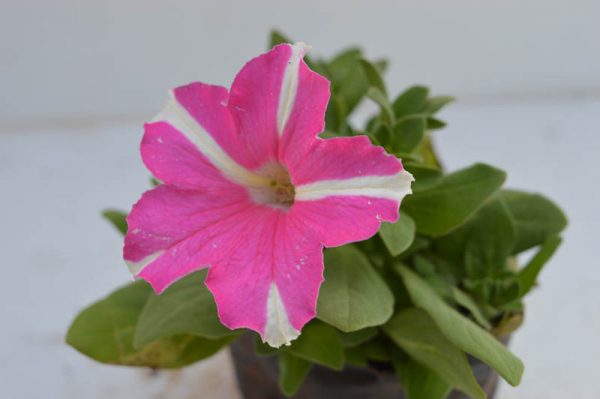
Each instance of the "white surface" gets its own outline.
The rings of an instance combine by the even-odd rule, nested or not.
[[[67,118],[72,123],[84,123],[86,118],[101,120],[137,120],[131,116],[151,116],[164,104],[166,89],[198,79],[228,86],[240,66],[251,57],[264,50],[269,29],[274,26],[313,46],[313,53],[330,55],[341,47],[357,43],[366,48],[371,56],[389,56],[392,62],[389,77],[392,88],[419,82],[429,84],[440,92],[455,94],[465,101],[483,98],[582,96],[600,95],[600,23],[600,2],[593,0],[507,0],[500,1],[446,0],[306,0],[297,2],[274,0],[200,1],[112,0],[90,1],[60,0],[0,0],[0,128],[46,125]]]
[[[148,398],[190,399],[195,391],[201,397],[237,399],[228,359],[225,354],[176,374],[163,372],[152,378],[147,372],[97,364],[80,355],[63,343],[65,329],[78,310],[129,280],[130,276],[120,257],[121,239],[99,215],[101,209],[111,206],[127,209],[147,187],[148,174],[140,161],[137,148],[141,132],[140,125],[90,129],[86,131],[44,131],[0,135],[0,181],[2,185],[0,211],[4,285],[0,293],[2,327],[0,331],[0,397],[13,399]],[[600,321],[598,314],[600,275],[596,255],[600,172],[597,158],[600,142],[597,127],[600,101],[563,103],[519,104],[508,106],[452,106],[443,116],[451,122],[447,130],[439,132],[439,144],[444,158],[452,169],[483,160],[508,170],[508,186],[539,191],[556,200],[568,213],[570,221],[563,246],[542,276],[541,287],[528,298],[526,323],[512,342],[512,348],[527,364],[522,386],[516,389],[503,386],[499,399],[597,399],[600,395],[600,381],[597,377],[597,362],[600,357]]]

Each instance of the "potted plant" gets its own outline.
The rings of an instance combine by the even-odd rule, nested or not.
[[[392,98],[382,79],[386,60],[367,61],[359,48],[348,49],[328,60],[307,58],[307,45],[292,42],[276,32],[272,34],[271,50],[247,63],[234,80],[231,90],[196,82],[173,90],[166,108],[146,128],[141,148],[143,161],[153,174],[153,189],[145,193],[129,214],[111,209],[103,214],[125,235],[124,257],[137,280],[80,312],[67,332],[67,343],[93,359],[109,364],[168,369],[183,367],[206,358],[229,345],[243,398],[330,398],[393,398],[428,399],[493,397],[498,375],[514,386],[519,385],[524,365],[505,345],[524,319],[523,299],[535,285],[538,274],[559,245],[566,218],[558,207],[541,195],[502,188],[506,173],[483,163],[449,173],[442,167],[432,142],[435,131],[446,126],[435,114],[453,98],[429,95],[427,87],[415,86]],[[380,110],[359,129],[348,118],[365,96],[376,103]],[[535,247],[535,254],[523,265],[518,264],[518,254]]]

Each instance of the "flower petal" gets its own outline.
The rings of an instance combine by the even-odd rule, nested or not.
[[[239,139],[235,122],[227,106],[228,94],[226,88],[198,83],[193,83],[174,89],[170,94],[170,98],[165,108],[154,118],[152,123],[146,125],[146,135],[150,136],[145,142],[147,149],[142,148],[142,155],[146,164],[153,173],[163,173],[167,183],[181,183],[181,168],[192,166],[184,175],[185,183],[204,182],[197,179],[205,170],[207,165],[211,165],[230,180],[246,186],[265,185],[265,179],[248,170],[254,166],[254,160],[248,155]],[[168,152],[163,151],[161,145],[165,139],[163,135],[173,139]],[[183,155],[186,165],[176,166],[179,156]],[[201,163],[205,164],[201,171],[193,168]],[[196,179],[188,182],[189,175],[195,175]],[[178,133],[186,139],[172,138]],[[197,160],[191,163],[192,154]],[[156,164],[152,161],[152,157],[157,158]],[[166,166],[170,171],[160,170]]]
[[[312,138],[323,129],[325,111],[329,95],[329,84],[327,80],[310,70],[301,58],[310,47],[302,43],[278,45],[268,52],[248,62],[238,74],[232,84],[229,105],[238,122],[240,136],[246,138],[246,150],[264,163],[269,161],[276,162],[279,158],[279,143],[282,137],[289,136],[298,132],[309,132]],[[289,139],[284,139],[284,145],[288,145]]]
[[[298,66],[288,78],[293,83],[289,84],[290,88],[284,110],[285,117],[283,126],[279,152],[279,159],[284,160],[290,152],[297,154],[304,154],[311,148],[316,136],[324,130],[325,120],[325,114],[330,95],[330,84],[327,79],[311,70],[301,58],[298,62]],[[296,56],[302,56],[301,52]]]
[[[265,207],[260,207],[260,211],[255,213],[237,232],[245,241],[226,262],[213,264],[209,270],[206,284],[215,297],[221,321],[230,328],[247,327],[259,332],[264,341],[275,347],[287,344],[298,336],[304,324],[315,316],[318,291],[323,278],[322,246],[314,233],[307,230],[304,222],[292,217],[283,210]]]
[[[169,123],[160,121],[145,125],[145,131],[141,146],[142,160],[155,177],[165,183],[175,185],[181,188],[197,189],[199,187],[210,187],[227,185],[231,183],[190,140]]]
[[[382,147],[373,146],[366,136],[315,140],[311,150],[299,158],[296,154],[289,153],[288,165],[296,193],[293,211],[299,213],[304,220],[309,220],[313,229],[319,232],[321,239],[325,246],[338,246],[350,242],[367,239],[376,233],[382,221],[395,222],[399,215],[399,206],[403,197],[411,192],[412,175],[404,170],[400,161],[396,158],[385,153]]]
[[[248,327],[258,332],[272,347],[288,343],[299,335],[304,324],[315,316],[318,291],[323,278],[322,246],[316,234],[300,219],[281,209],[251,203],[245,189],[231,183],[229,188],[217,188],[204,192],[181,189],[168,185],[162,185],[145,193],[142,198],[134,207],[128,218],[129,229],[125,239],[124,257],[135,275],[148,281],[158,293],[180,278],[198,269],[210,266],[206,284],[214,295],[222,322],[230,328]]]
[[[378,231],[382,221],[395,222],[399,217],[398,202],[388,199],[363,196],[353,196],[342,195],[338,196],[330,196],[317,200],[295,202],[292,212],[300,218],[315,231],[325,247],[334,247],[370,238]]]
[[[372,145],[367,136],[355,136],[313,140],[306,152],[290,151],[286,154],[285,163],[295,186],[301,186],[325,180],[345,180],[358,177],[371,176],[391,176],[403,171],[402,163],[395,157],[386,153],[382,147]]]
[[[206,266],[227,256],[227,252],[223,250],[235,245],[235,238],[228,234],[238,222],[238,218],[249,212],[254,205],[250,202],[248,192],[241,187],[229,182],[229,186],[213,187],[203,192],[182,189],[169,185],[161,185],[145,193],[134,206],[127,219],[129,228],[125,238],[124,257],[134,275],[146,279],[157,292],[161,292],[169,285],[178,279],[193,271]]]

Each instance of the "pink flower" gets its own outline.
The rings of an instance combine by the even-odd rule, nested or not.
[[[372,144],[366,136],[323,139],[316,137],[324,129],[324,116],[329,97],[329,82],[308,68],[302,59],[308,47],[302,43],[280,45],[247,63],[237,75],[229,92],[226,88],[197,82],[174,89],[164,110],[146,125],[141,150],[144,164],[163,184],[145,193],[133,207],[128,219],[129,230],[125,238],[124,256],[133,274],[147,280],[158,294],[175,281],[196,270],[209,267],[206,285],[214,296],[222,323],[232,329],[244,327],[257,331],[272,346],[277,347],[298,337],[303,326],[315,316],[318,292],[323,279],[323,247],[333,247],[369,238],[376,233],[382,221],[396,222],[401,199],[410,191],[412,176],[404,170],[400,161]]]

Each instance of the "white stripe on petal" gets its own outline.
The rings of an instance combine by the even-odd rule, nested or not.
[[[279,136],[282,135],[294,105],[299,79],[299,66],[304,54],[310,50],[310,46],[302,42],[296,42],[292,47],[292,53],[285,71],[282,83],[278,107],[277,122],[277,128]]]
[[[129,261],[126,260],[126,263],[129,269],[133,276],[137,276],[144,268],[165,252],[160,250],[159,252],[154,253],[147,256],[143,259],[137,262]]]
[[[337,179],[319,181],[295,187],[295,200],[317,200],[332,196],[365,196],[389,199],[400,202],[404,196],[412,193],[411,186],[411,182],[415,180],[412,175],[405,170],[394,175],[384,176],[367,176],[355,177],[347,179]]]
[[[176,99],[174,94],[171,90],[169,99],[165,107],[151,122],[163,121],[167,122],[189,139],[210,162],[226,176],[235,182],[246,186],[257,187],[268,185],[268,180],[263,177],[251,172],[232,159],[219,145],[214,139],[189,113]]]
[[[265,328],[263,340],[273,347],[277,348],[283,345],[289,345],[291,341],[295,339],[300,335],[300,331],[296,330],[290,323],[283,303],[277,287],[275,283],[271,283],[268,296],[267,305],[267,320]]]

